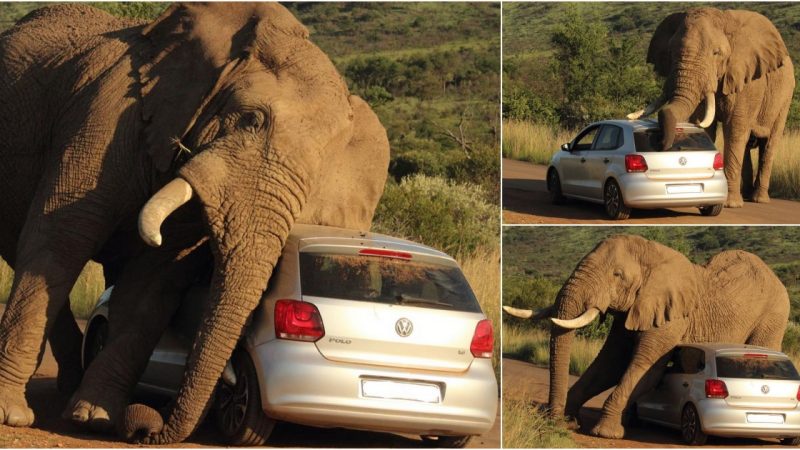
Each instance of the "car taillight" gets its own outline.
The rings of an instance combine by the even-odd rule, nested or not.
[[[494,340],[492,324],[487,318],[478,322],[471,342],[470,349],[473,356],[479,358],[491,358],[492,356]]]
[[[796,397],[797,400],[800,401],[800,387],[799,385],[798,390]]]
[[[627,173],[640,172],[644,172],[648,170],[648,167],[645,159],[642,155],[636,154],[626,154],[625,157],[625,165]]]
[[[716,398],[723,399],[728,397],[728,392],[727,387],[723,381],[714,379],[709,379],[705,381],[705,393],[707,398]]]
[[[724,162],[723,157],[721,153],[716,153],[714,158],[713,165],[713,169],[716,170],[722,170],[724,167]]]
[[[321,316],[316,306],[310,303],[294,300],[278,300],[275,305],[274,318],[276,336],[281,339],[311,342],[315,342],[324,336],[325,332]]]

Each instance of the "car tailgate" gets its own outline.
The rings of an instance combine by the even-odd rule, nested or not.
[[[715,173],[713,166],[715,156],[717,152],[713,151],[668,151],[664,152],[651,152],[639,153],[645,157],[648,168],[646,175],[649,179],[658,180],[684,180],[688,179],[695,180],[708,179],[713,177]]]
[[[797,394],[800,382],[787,380],[732,378],[721,378],[726,384],[729,395],[725,400],[728,405],[738,407],[761,409],[775,409],[780,410],[793,409],[798,406]]]
[[[303,299],[316,305],[320,312],[325,329],[325,336],[315,343],[321,354],[327,359],[340,362],[441,371],[458,372],[467,370],[474,359],[469,347],[477,324],[483,317],[481,313],[453,311],[420,307],[406,306],[304,296]]]

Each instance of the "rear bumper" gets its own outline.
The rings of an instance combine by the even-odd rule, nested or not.
[[[793,437],[800,437],[800,410],[796,409],[770,410],[763,410],[731,407],[722,400],[707,399],[699,402],[698,411],[700,415],[702,428],[706,434],[727,437],[772,437],[776,438]],[[747,418],[747,413],[780,414],[784,415],[784,423],[780,424],[748,423]]]
[[[258,373],[263,407],[266,414],[277,419],[319,427],[341,427],[374,431],[395,432],[424,435],[475,435],[484,433],[493,427],[497,411],[498,390],[490,359],[475,359],[467,371],[456,373],[398,369],[334,362],[325,359],[311,343],[273,340],[251,349]],[[441,385],[442,401],[436,404],[415,401],[366,398],[361,394],[361,381],[363,377],[383,378],[429,382]],[[292,361],[285,364],[263,364],[258,361]]]
[[[643,173],[635,173],[625,174],[620,177],[620,185],[625,203],[628,207],[641,208],[661,208],[665,207],[708,206],[725,203],[727,196],[727,183],[723,171],[716,171],[712,178],[694,180],[690,179],[680,180],[654,180],[649,178]],[[668,193],[668,188],[672,185],[688,185],[690,184],[698,184],[702,186],[702,193],[688,193],[672,194]]]

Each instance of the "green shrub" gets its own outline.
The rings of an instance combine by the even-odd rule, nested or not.
[[[441,178],[415,175],[404,179],[398,184],[388,182],[385,191],[376,211],[373,229],[378,232],[405,237],[442,250],[452,255],[469,254],[479,247],[492,248],[498,247],[499,219],[499,212],[497,207],[485,201],[485,192],[477,185],[455,182]]]

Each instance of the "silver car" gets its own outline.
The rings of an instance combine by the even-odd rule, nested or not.
[[[665,151],[661,149],[662,134],[657,122],[650,120],[608,120],[591,124],[580,132],[573,141],[562,145],[562,150],[553,156],[547,174],[547,187],[553,202],[559,204],[567,197],[603,204],[608,215],[614,219],[627,219],[632,208],[698,207],[702,215],[713,216],[720,214],[727,196],[727,184],[723,169],[723,158],[702,128],[689,124],[678,124],[673,147]]]
[[[216,424],[231,445],[256,445],[264,443],[277,420],[321,427],[338,427],[418,435],[435,446],[465,446],[470,436],[485,433],[494,425],[498,402],[498,388],[492,365],[493,330],[455,260],[446,254],[415,243],[377,234],[319,226],[295,225],[268,288],[218,386],[213,407]],[[189,349],[202,315],[210,275],[187,294],[170,327],[157,346],[140,381],[140,387],[169,395],[177,394]],[[84,341],[84,363],[85,367],[103,346],[108,332],[108,290],[101,298],[88,323]]]
[[[692,344],[677,346],[668,363],[665,375],[657,386],[637,399],[631,410],[639,420],[680,429],[685,443],[692,445],[703,445],[707,436],[777,438],[785,445],[800,445],[800,376],[789,358],[783,353],[754,346],[738,344]]]

